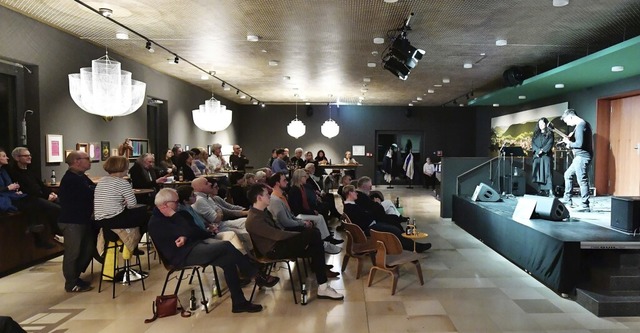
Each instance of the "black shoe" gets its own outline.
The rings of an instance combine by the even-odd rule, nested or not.
[[[66,289],[66,292],[84,292],[89,291],[93,289],[94,288],[89,285],[77,285],[70,289]]]
[[[232,313],[242,313],[246,312],[253,313],[262,311],[263,307],[259,304],[254,304],[248,301],[246,301],[246,302],[240,305],[236,306],[232,306]]]
[[[577,212],[591,212],[591,210],[589,206],[583,206],[574,210]]]
[[[133,251],[133,253],[132,254],[137,256],[142,255],[146,254],[145,253],[144,251],[137,248]]]
[[[403,222],[409,222],[410,220],[410,218],[408,217],[400,216],[400,220],[401,224]]]
[[[279,278],[274,276],[266,275],[259,274],[256,278],[256,282],[259,287],[263,287],[270,288],[274,286],[278,283],[280,279]]]
[[[416,252],[420,253],[424,252],[428,250],[432,247],[432,244],[430,243],[416,243],[416,248],[415,246]]]
[[[325,264],[326,269],[330,269],[329,270],[333,268],[334,266],[330,264]]]
[[[341,244],[345,241],[344,240],[338,239],[336,239],[332,237],[333,238],[328,239],[327,241],[334,245]]]

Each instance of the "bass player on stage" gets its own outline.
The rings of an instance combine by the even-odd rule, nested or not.
[[[565,184],[565,190],[562,202],[566,204],[572,205],[571,193],[573,185],[572,180],[574,173],[580,186],[581,206],[577,211],[590,212],[589,199],[589,184],[587,170],[593,156],[592,135],[591,125],[577,115],[574,109],[566,109],[560,119],[570,126],[575,126],[574,131],[568,136],[563,138],[563,142],[572,150],[574,158],[572,162],[564,174]]]

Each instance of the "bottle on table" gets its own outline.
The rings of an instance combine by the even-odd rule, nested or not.
[[[51,171],[50,184],[52,185],[56,185],[57,181],[56,183],[56,177],[55,170],[53,170]]]
[[[178,181],[182,182],[183,180],[184,182],[184,178],[182,169],[179,170]]]
[[[396,197],[395,204],[396,208],[400,208],[401,207],[400,205],[400,201],[399,197]]]

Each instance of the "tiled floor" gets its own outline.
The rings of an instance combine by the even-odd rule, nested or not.
[[[355,280],[355,259],[340,277],[331,284],[345,294],[345,301],[317,300],[313,291],[308,306],[294,305],[285,269],[278,272],[283,281],[274,288],[259,292],[256,301],[266,306],[264,312],[252,314],[232,314],[227,292],[221,299],[212,299],[213,310],[208,314],[198,310],[191,318],[171,317],[159,319],[151,324],[144,324],[144,319],[151,316],[151,303],[160,292],[166,271],[157,262],[153,263],[145,292],[139,282],[129,286],[116,285],[116,300],[111,299],[110,291],[70,294],[64,292],[60,258],[0,279],[0,314],[11,316],[30,332],[251,332],[439,332],[640,332],[640,318],[597,318],[570,299],[563,299],[493,251],[463,231],[449,220],[439,218],[439,203],[430,191],[397,187],[393,190],[381,189],[387,197],[400,196],[405,215],[416,218],[419,230],[429,233],[433,247],[422,262],[425,285],[420,287],[412,265],[402,270],[396,295],[390,296],[390,280],[387,275],[377,274],[372,287],[366,287],[367,275]],[[184,284],[180,295],[183,303],[187,303],[190,291],[198,286]],[[330,256],[328,262],[340,268],[342,257]],[[207,292],[211,291],[212,275],[210,270],[206,275]],[[314,291],[316,286],[311,277],[308,281]],[[97,273],[92,278],[97,288]],[[247,297],[251,291],[249,287],[244,290]],[[371,265],[365,262],[365,272]]]

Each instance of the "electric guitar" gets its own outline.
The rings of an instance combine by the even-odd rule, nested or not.
[[[570,141],[573,142],[575,141],[575,136],[574,138],[575,131],[570,132],[572,133],[566,134],[557,129],[552,123],[548,123],[547,128],[551,130],[553,133],[557,134],[561,137]],[[562,145],[564,144],[563,142],[559,142],[558,145]]]

